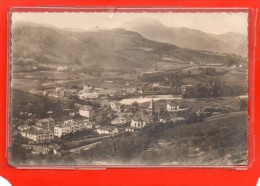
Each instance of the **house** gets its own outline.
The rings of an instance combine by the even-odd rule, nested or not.
[[[132,127],[126,127],[125,130],[125,132],[135,132],[136,130],[136,128]]]
[[[53,153],[54,154],[56,155],[57,153],[58,155],[61,149],[61,147],[59,145],[55,144],[50,144],[52,145],[48,145],[48,147]]]
[[[32,149],[31,153],[34,154],[38,155],[41,154],[48,154],[50,152],[50,148],[49,150],[48,146],[43,145],[45,146],[40,145],[42,146],[33,146]]]
[[[151,118],[150,118],[146,116],[136,115],[132,118],[131,123],[131,127],[138,128],[144,128],[147,124],[151,122]]]
[[[96,129],[96,130],[98,134],[115,134],[119,132],[119,131],[116,127],[110,126],[103,126]]]
[[[166,110],[169,112],[177,112],[186,110],[189,108],[184,108],[178,104],[172,103],[168,103],[166,106]]]
[[[185,118],[176,116],[177,117],[163,118],[159,119],[159,122],[163,124],[169,122],[171,122],[175,124],[177,123],[181,123],[185,122]]]
[[[186,92],[187,89],[193,86],[191,85],[182,85],[181,88],[182,93]]]
[[[137,93],[142,94],[143,92],[144,91],[140,88],[138,88],[137,91]]]
[[[95,91],[94,87],[92,87],[88,85],[82,87],[84,88],[80,91],[78,95],[79,99],[83,100],[86,99],[95,99],[99,98],[99,93],[96,91]]]
[[[57,71],[66,71],[68,69],[67,66],[57,66]]]
[[[47,145],[33,145],[29,147],[26,147],[27,149],[31,151],[31,153],[37,155],[44,154],[44,155],[49,153],[50,151],[50,150]]]
[[[160,87],[160,84],[156,82],[152,83],[149,85],[152,87]]]
[[[114,125],[122,125],[128,123],[128,118],[127,118],[123,116],[120,116],[111,121],[111,124]]]
[[[71,133],[70,125],[68,125],[62,124],[64,125],[56,126],[54,128],[54,134],[55,136],[60,137],[67,134]]]
[[[99,98],[99,93],[95,92],[88,92],[86,93],[82,93],[78,95],[80,97],[78,98],[82,100],[87,99],[95,99]]]
[[[95,115],[95,112],[92,107],[87,105],[82,105],[84,106],[81,106],[79,110],[79,114],[84,117],[91,119],[93,119]]]
[[[117,112],[121,112],[124,108],[124,105],[121,104],[116,102],[111,102],[110,105],[112,110]]]
[[[166,105],[166,109],[169,113],[169,111],[175,111],[179,109],[180,108],[179,105],[173,104],[174,103],[169,103]]]
[[[75,122],[71,120],[66,120],[68,121],[64,121],[64,123],[56,126],[54,128],[54,135],[58,137],[62,137],[60,136],[64,135],[71,133],[75,133],[74,132],[83,130],[84,126],[82,122],[81,126],[78,122]]]
[[[92,129],[95,124],[96,123],[88,120],[83,120],[83,123],[84,129]]]
[[[43,129],[38,130],[34,128],[29,129],[24,131],[21,131],[21,135],[26,138],[32,140],[37,143],[44,143],[53,141],[54,137],[54,133],[53,132],[49,130]]]
[[[131,85],[128,83],[125,84],[125,85],[121,87],[121,90],[130,94],[136,93],[137,92],[137,88],[135,86]]]
[[[36,126],[43,129],[51,130],[55,123],[55,120],[52,118],[51,117],[47,118],[41,119],[36,122]]]
[[[18,130],[23,131],[24,131],[30,128],[30,126],[26,124],[18,126]]]
[[[58,97],[63,98],[65,95],[65,89],[62,87],[56,87],[55,90],[54,90],[50,92],[49,91],[49,96],[56,97]]]
[[[93,87],[88,85],[84,85],[82,91],[82,92],[87,93],[92,91],[93,89]]]

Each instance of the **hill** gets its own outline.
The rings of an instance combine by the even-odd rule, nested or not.
[[[222,34],[212,34],[203,32],[199,30],[182,27],[178,28],[168,27],[164,25],[160,21],[154,20],[144,19],[140,20],[136,20],[131,22],[124,25],[124,27],[128,29],[139,33],[148,39],[152,39],[156,41],[163,42],[176,45],[180,47],[192,49],[197,50],[202,50],[221,53],[227,53],[239,55],[247,57],[247,35],[233,32],[230,32]]]
[[[174,45],[151,40],[145,38],[137,32],[129,31],[123,29],[119,29],[92,31],[70,31],[66,29],[60,29],[52,26],[36,24],[32,24],[21,22],[14,22],[12,28],[12,65],[22,66],[61,65],[74,66],[78,68],[83,68],[93,64],[102,66],[107,69],[120,69],[124,68],[135,69],[146,69],[153,66],[155,63],[166,61],[171,63],[188,64],[191,62],[200,64],[203,63],[227,63],[231,61],[237,63],[246,62],[246,59],[235,55],[222,55],[209,52],[180,48]]]

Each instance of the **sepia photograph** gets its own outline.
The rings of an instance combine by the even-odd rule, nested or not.
[[[11,12],[9,56],[9,94],[8,123],[9,151],[8,162],[13,166],[158,166],[246,166],[248,159],[248,91],[248,12],[167,12],[23,12]]]

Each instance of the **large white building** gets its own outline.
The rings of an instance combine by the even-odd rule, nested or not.
[[[23,131],[21,131],[22,138],[23,137],[27,138],[31,140],[32,140],[37,143],[42,143],[51,142],[54,138],[54,133],[52,131],[43,129],[39,130],[33,128]]]
[[[82,122],[76,122],[72,120],[66,120],[68,121],[64,121],[64,123],[56,126],[54,128],[54,135],[58,137],[60,137],[67,134],[72,133],[79,131],[81,131],[85,129],[89,129],[92,128],[92,123],[94,122],[90,122],[85,120]]]

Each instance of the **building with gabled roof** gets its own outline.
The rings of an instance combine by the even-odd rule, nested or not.
[[[152,116],[147,116],[138,114],[134,116],[131,121],[131,127],[138,128],[143,128],[148,124],[154,120],[150,117]]]
[[[111,121],[111,124],[114,125],[122,125],[127,124],[129,120],[127,119],[129,118],[122,116],[124,115],[121,115]]]

